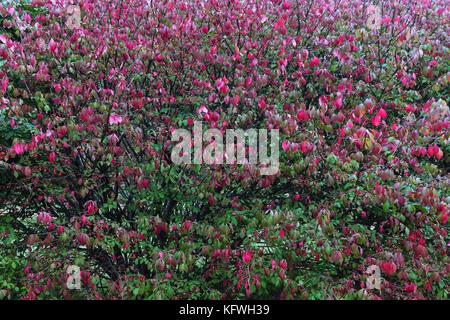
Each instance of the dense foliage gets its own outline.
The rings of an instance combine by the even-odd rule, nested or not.
[[[1,7],[0,64],[0,298],[17,299],[224,299],[255,298],[292,299],[448,299],[448,262],[449,150],[449,6],[446,0],[401,0],[379,1],[347,0],[146,0],[69,0],[80,12],[79,22],[61,1],[34,1],[26,8]],[[192,129],[193,120],[203,120],[203,128],[280,129],[280,171],[274,176],[260,175],[260,165],[175,165],[171,159],[171,133],[178,128]],[[67,289],[68,269],[73,264],[81,269],[81,290]],[[366,288],[367,268],[379,267],[383,280],[379,289]],[[369,7],[380,9],[380,16],[371,14]]]

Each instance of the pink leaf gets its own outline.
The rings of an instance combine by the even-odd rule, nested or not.
[[[55,53],[57,49],[57,45],[55,41],[52,38],[49,43],[49,48],[51,52]]]
[[[2,94],[5,94],[7,88],[9,83],[8,78],[6,78],[1,81],[1,86]]]
[[[381,121],[381,119],[380,115],[376,115],[372,120],[372,124],[376,127],[380,125]]]
[[[306,111],[302,110],[301,109],[297,115],[298,120],[301,121],[307,121],[308,119],[308,113]]]
[[[289,10],[292,6],[292,5],[289,1],[285,1],[283,4],[283,9],[285,10]]]
[[[122,117],[114,114],[111,114],[109,118],[109,124],[111,125],[116,124],[120,124],[122,121],[123,120]]]
[[[310,61],[310,66],[313,67],[315,67],[319,65],[320,63],[320,62],[319,58],[315,57]]]
[[[198,112],[199,114],[204,113],[208,113],[208,109],[204,106],[203,105],[199,108]]]
[[[243,258],[244,262],[248,264],[250,262],[251,258],[251,253],[252,252],[248,251],[243,254]]]
[[[17,155],[20,155],[24,153],[24,146],[21,144],[16,144],[12,147],[14,151]]]

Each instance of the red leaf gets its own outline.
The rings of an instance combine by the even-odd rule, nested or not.
[[[376,115],[372,120],[372,124],[376,127],[380,125],[381,121],[381,119],[380,115]]]

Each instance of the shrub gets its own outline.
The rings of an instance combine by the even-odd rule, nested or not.
[[[81,13],[79,22],[60,4],[34,0],[28,10],[0,7],[5,33],[0,36],[1,122],[0,178],[1,295],[13,299],[81,298],[86,299],[243,299],[446,299],[448,290],[448,262],[449,146],[447,93],[449,80],[448,11],[445,1],[376,1],[380,16],[370,14],[368,1],[350,0],[150,1],[133,0],[69,1]],[[281,138],[280,169],[276,175],[262,176],[259,165],[243,164],[203,165],[175,165],[171,159],[171,134],[177,129],[191,129],[193,120],[203,121],[203,129],[279,129]],[[69,266],[80,267],[81,290],[70,290]],[[368,269],[381,271],[380,289],[367,288]]]

